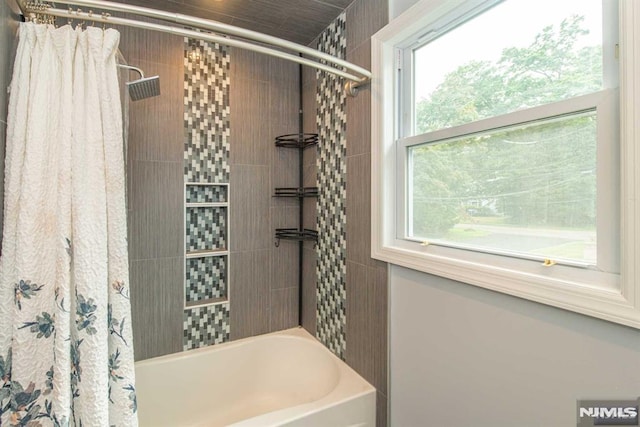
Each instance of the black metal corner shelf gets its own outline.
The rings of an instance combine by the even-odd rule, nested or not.
[[[304,154],[307,148],[319,145],[319,133],[305,133],[303,125],[304,108],[303,97],[303,72],[302,65],[299,65],[299,100],[298,133],[275,136],[275,147],[297,150],[298,164],[298,181],[296,187],[283,187],[275,188],[273,197],[297,199],[298,208],[298,226],[294,228],[275,228],[275,246],[279,248],[281,240],[297,241],[296,245],[289,245],[284,256],[289,256],[289,250],[291,246],[297,246],[298,257],[298,324],[302,326],[303,288],[303,258],[305,241],[312,241],[317,247],[318,237],[318,231],[304,228],[304,219],[305,199],[319,196],[318,187],[304,187]]]
[[[275,192],[273,197],[296,198],[314,197],[318,197],[318,187],[283,187],[281,188],[275,188]]]
[[[278,147],[304,149],[318,144],[318,133],[298,133],[296,134],[290,134],[278,136],[275,139],[275,145]]]
[[[318,239],[318,233],[316,230],[306,229],[301,230],[297,228],[279,228],[275,230],[276,246],[279,246],[279,242],[280,240],[307,241],[312,241],[317,243]]]

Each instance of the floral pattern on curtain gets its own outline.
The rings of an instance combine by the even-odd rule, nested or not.
[[[6,152],[4,224],[0,269],[0,425],[8,426],[137,426],[132,337],[130,315],[122,119],[116,61],[119,33],[114,29],[56,27],[24,22],[20,27],[10,95]]]

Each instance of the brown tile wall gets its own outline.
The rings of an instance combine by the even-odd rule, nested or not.
[[[132,316],[136,360],[182,351],[183,315],[183,262],[184,248],[183,201],[183,62],[183,38],[160,33],[130,28],[119,28],[121,35],[120,49],[129,64],[142,68],[147,76],[160,75],[161,96],[129,104],[129,134],[127,155],[129,248]]]
[[[303,253],[303,288],[302,326],[312,335],[316,336],[317,290],[317,275],[316,271],[317,255],[315,245],[310,242],[305,242]],[[303,131],[309,133],[317,133],[316,117],[317,113],[316,92],[316,70],[305,66],[302,73],[303,87],[302,95],[303,99]],[[317,155],[317,147],[312,147],[305,150],[303,159],[304,171],[304,186],[317,186],[317,169],[316,165]],[[313,198],[303,200],[304,218],[304,228],[317,229],[317,200]],[[317,40],[309,45],[313,47],[317,46]]]
[[[370,119],[371,103],[369,87],[363,87],[357,97],[348,97],[347,102],[347,234],[346,362],[377,388],[377,426],[387,426],[387,265],[371,258],[371,194],[371,144]],[[371,69],[370,37],[388,22],[387,0],[355,0],[347,9],[347,60],[368,69]],[[305,263],[303,327],[315,335],[316,321],[315,316],[316,298],[315,251],[309,245],[305,250]],[[316,101],[315,96],[316,90],[315,71],[311,70],[303,73],[304,83],[303,97],[305,118],[305,132],[315,132]],[[316,182],[315,151],[307,151],[304,161],[306,186]],[[315,212],[312,207],[305,211],[305,226],[315,226]]]
[[[115,0],[121,2],[147,7],[158,8],[160,2],[162,10],[196,16],[249,29],[300,43],[306,44],[324,29],[327,23],[340,14],[342,10],[349,4],[351,0],[267,0],[233,1],[191,0],[187,1],[177,0]]]
[[[369,87],[362,87],[358,96],[347,98],[347,281],[346,362],[377,388],[377,426],[387,426],[387,294],[387,265],[371,258],[371,120],[371,100]],[[384,0],[356,0],[347,8],[347,60],[371,70],[371,36],[388,22],[388,2]]]
[[[274,229],[281,227],[297,227],[299,211],[296,200],[271,197],[275,187],[293,187],[298,185],[298,153],[294,150],[275,148],[274,136],[298,132],[299,95],[298,90],[298,65],[278,59],[234,48],[231,53],[231,90],[230,94],[231,114],[231,203],[232,213],[230,221],[231,239],[231,272],[230,281],[231,303],[231,340],[298,326],[298,246],[296,242],[282,241],[279,247],[274,246]]]
[[[297,153],[276,149],[272,141],[277,134],[298,132],[298,69],[297,65],[234,48],[231,52],[231,143],[230,155],[231,175],[231,208],[230,229],[232,254],[230,264],[231,340],[297,326],[297,245],[284,241],[279,248],[274,248],[273,229],[277,226],[297,226],[298,208],[293,201],[271,198],[274,186],[297,186]],[[121,28],[121,51],[128,63],[142,68],[146,75],[160,75],[162,96],[130,104],[128,155],[128,199],[129,241],[134,339],[137,360],[182,351],[184,266],[183,181],[184,134],[183,115],[183,38],[129,28]]]

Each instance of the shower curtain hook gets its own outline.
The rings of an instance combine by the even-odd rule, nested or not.
[[[82,31],[83,26],[85,25],[85,21],[83,19],[81,22],[79,19],[76,25],[76,29],[79,27]],[[77,8],[76,12],[76,16],[78,16],[82,13],[82,9],[81,8]]]
[[[105,12],[104,11],[101,15],[103,19],[103,25],[102,27],[103,31],[106,30],[106,27],[108,19],[111,15],[109,13]]]

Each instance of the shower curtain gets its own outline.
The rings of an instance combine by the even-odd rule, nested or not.
[[[0,415],[1,426],[137,426],[130,312],[121,106],[115,57],[119,41],[119,32],[90,27],[85,30],[23,22],[19,30],[19,41],[10,91],[6,154],[4,224],[0,269]]]

